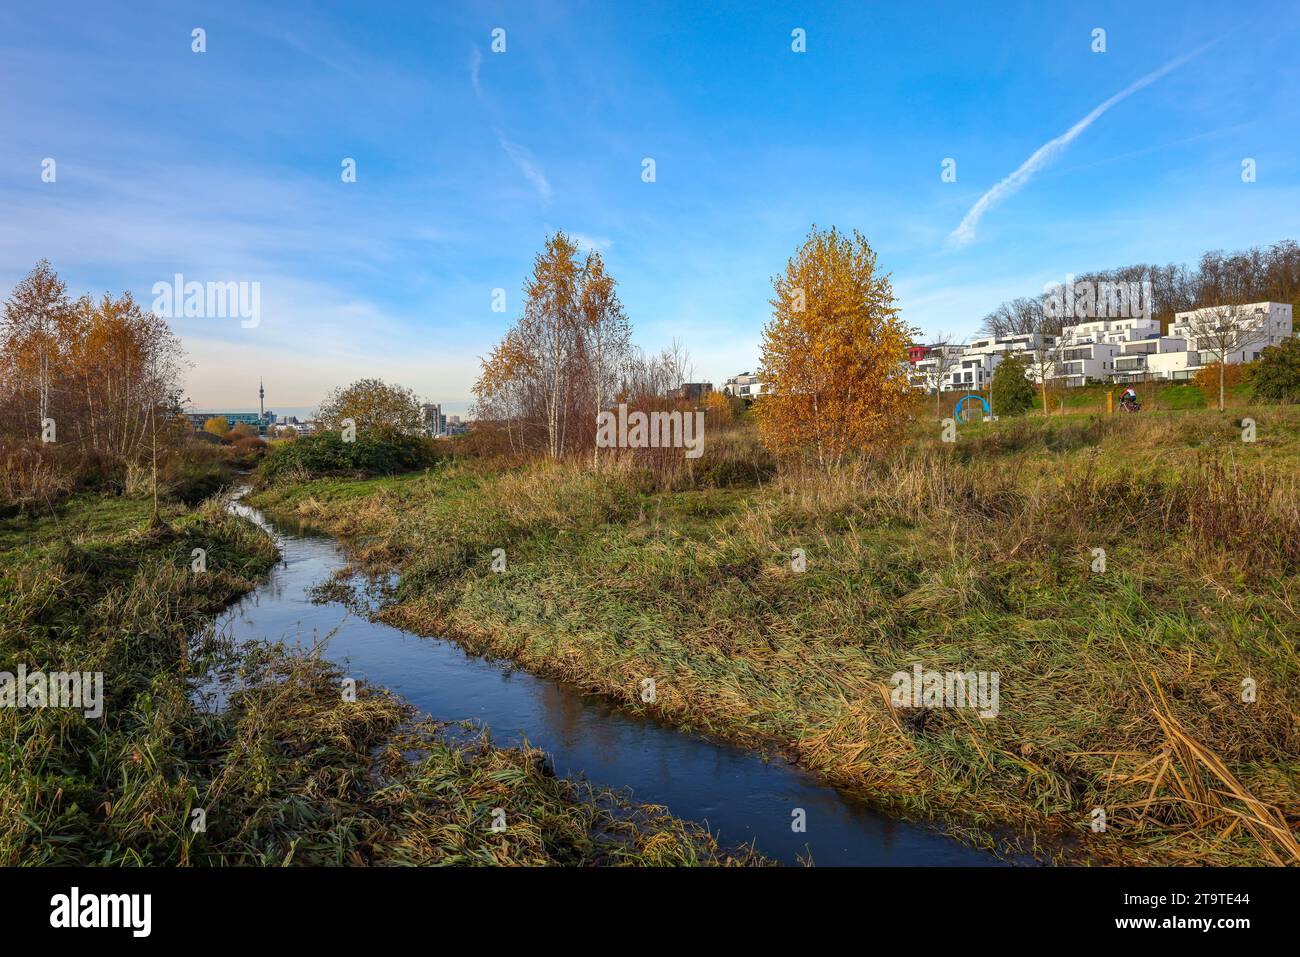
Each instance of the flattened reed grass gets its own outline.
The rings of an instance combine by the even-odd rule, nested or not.
[[[277,558],[272,540],[213,501],[195,514],[169,507],[164,525],[146,529],[150,505],[146,500],[84,495],[47,514],[0,520],[0,669],[103,671],[106,695],[102,720],[68,709],[0,708],[0,865],[334,865],[489,864],[652,865],[762,863],[750,851],[724,852],[705,830],[584,782],[557,779],[535,748],[499,749],[483,736],[471,747],[457,745],[398,698],[362,683],[354,702],[340,694],[341,673],[319,657],[266,643],[233,647],[212,634],[209,616],[255,584]],[[205,705],[214,675],[224,676],[224,708]],[[208,572],[190,573],[191,549],[207,549]],[[505,830],[491,830],[494,808],[505,810]],[[190,827],[199,808],[206,814],[206,830]]]
[[[339,694],[341,672],[318,656],[267,645],[244,657],[230,707],[218,719],[221,757],[203,791],[218,823],[185,847],[190,862],[215,863],[374,865],[673,865],[761,863],[759,858],[743,850],[733,855],[721,850],[705,829],[676,820],[662,808],[632,804],[624,795],[555,776],[543,753],[531,747],[495,748],[485,732],[467,745],[447,735],[445,726],[419,718],[407,702],[360,682],[354,703]]]
[[[499,655],[687,727],[788,752],[827,778],[904,812],[941,816],[975,834],[1009,826],[1063,858],[1152,863],[1293,863],[1285,837],[1300,820],[1300,662],[1297,658],[1300,520],[1295,492],[1300,416],[1286,408],[1258,410],[1259,442],[1242,444],[1238,424],[1213,413],[1010,422],[965,429],[954,449],[922,425],[892,454],[829,474],[787,474],[759,487],[649,491],[622,469],[467,463],[412,479],[270,491],[260,504],[297,510],[350,535],[359,560],[402,572],[396,600],[382,615],[411,630],[452,635],[480,653]],[[896,711],[882,694],[891,674],[917,664],[938,671],[998,671],[1002,709],[991,721],[962,710]],[[638,698],[641,679],[654,676],[658,694],[653,709]],[[1111,824],[1103,835],[1089,829],[1093,808],[1106,807]],[[509,555],[505,573],[490,571],[492,548]],[[1245,678],[1261,689],[1255,702],[1241,700]],[[1106,550],[1106,572],[1093,573],[1094,548]],[[807,555],[807,572],[791,568],[795,548]]]

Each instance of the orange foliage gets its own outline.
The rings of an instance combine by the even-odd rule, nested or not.
[[[1204,391],[1207,396],[1217,396],[1219,387],[1220,363],[1212,363],[1200,367],[1192,378],[1193,383]],[[1241,383],[1243,371],[1243,366],[1239,364],[1229,364],[1223,367],[1224,388],[1229,390]]]
[[[764,330],[761,375],[767,390],[754,406],[763,443],[777,455],[804,457],[827,469],[839,463],[850,453],[879,447],[904,425],[911,393],[905,370],[906,349],[914,333],[899,317],[888,276],[877,272],[876,254],[857,230],[851,237],[833,230],[819,232],[815,225],[784,271],[774,279],[773,317]]]
[[[149,459],[156,444],[170,442],[182,432],[174,427],[179,408],[182,355],[180,345],[163,318],[141,308],[130,295],[69,298],[66,285],[43,259],[14,289],[0,307],[0,436],[16,439],[42,438],[47,419],[55,430],[55,441],[120,461],[136,462]]]
[[[719,427],[730,423],[733,419],[733,411],[731,403],[726,395],[717,391],[708,393],[703,402],[702,406],[706,413],[706,423],[711,427]]]

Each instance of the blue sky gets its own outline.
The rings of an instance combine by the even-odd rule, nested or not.
[[[679,337],[691,351],[698,377],[715,381],[756,366],[771,279],[813,223],[863,231],[892,275],[904,317],[927,336],[973,334],[982,316],[1006,298],[1033,293],[1070,272],[1141,262],[1193,262],[1201,252],[1300,238],[1300,9],[1293,3],[1223,4],[533,3],[6,3],[0,14],[0,283],[5,292],[42,256],[50,259],[75,292],[130,289],[147,306],[158,280],[259,281],[262,322],[254,329],[220,318],[174,319],[193,365],[186,385],[196,408],[252,407],[259,375],[274,409],[310,407],[333,385],[376,374],[462,412],[481,356],[519,312],[521,284],[547,233],[562,228],[605,255],[641,345],[654,350]],[[952,236],[979,198],[1111,97],[1156,72],[1157,76],[1104,111],[985,211],[963,243]],[[342,158],[356,158],[357,183],[341,182]],[[207,53],[191,52],[192,28],[206,30]],[[507,313],[491,311],[495,287],[507,289]],[[792,29],[806,30],[807,53],[791,51]],[[956,159],[957,182],[941,182],[941,162]],[[492,53],[492,29],[506,30],[506,53]],[[656,182],[642,182],[642,158],[656,160]],[[1257,181],[1242,183],[1241,161],[1255,159]],[[45,157],[57,160],[56,182],[41,181]],[[1106,53],[1091,52],[1096,27],[1106,30]]]

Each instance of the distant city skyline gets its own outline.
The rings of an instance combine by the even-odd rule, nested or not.
[[[128,290],[148,309],[158,282],[257,284],[258,318],[169,317],[193,364],[184,383],[195,410],[256,409],[257,377],[267,379],[267,408],[302,415],[336,386],[375,375],[464,416],[480,359],[519,315],[522,283],[547,234],[562,229],[607,259],[640,346],[653,353],[679,338],[691,352],[697,380],[714,382],[757,368],[771,280],[814,224],[864,232],[893,281],[903,316],[925,340],[972,335],[986,312],[1072,273],[1140,262],[1193,264],[1204,250],[1230,250],[1300,237],[1298,8],[1276,1],[1240,8],[1188,3],[923,7],[807,6],[593,3],[394,5],[326,9],[310,4],[46,4],[19,0],[0,7],[0,265],[0,294],[47,257],[76,294]],[[504,30],[505,52],[493,52],[493,30]]]
[[[224,412],[257,414],[258,410],[256,406],[241,406],[233,404],[229,405],[198,406],[194,405],[185,411],[195,414],[209,414],[216,415]],[[268,405],[267,411],[274,412],[277,418],[283,416],[314,417],[316,413],[316,406],[275,407]]]

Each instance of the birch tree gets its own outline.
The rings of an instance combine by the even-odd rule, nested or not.
[[[954,338],[945,336],[933,343],[923,361],[929,362],[927,379],[933,382],[936,402],[936,416],[941,412],[941,395],[943,383],[948,374],[961,360],[961,344]]]
[[[840,464],[850,452],[878,447],[903,427],[911,394],[906,369],[906,349],[915,332],[900,319],[889,277],[878,270],[877,259],[866,238],[855,230],[851,236],[833,229],[821,232],[814,226],[783,272],[773,279],[772,318],[764,329],[760,372],[767,390],[754,405],[763,442],[776,453],[810,458],[826,470]]]
[[[540,451],[552,459],[595,448],[596,417],[607,408],[626,379],[631,358],[630,327],[614,281],[596,250],[581,256],[576,244],[562,232],[547,238],[544,249],[535,258],[532,272],[524,285],[523,314],[481,364],[480,375],[474,386],[476,418],[493,422],[496,429],[504,429],[512,451]]]

